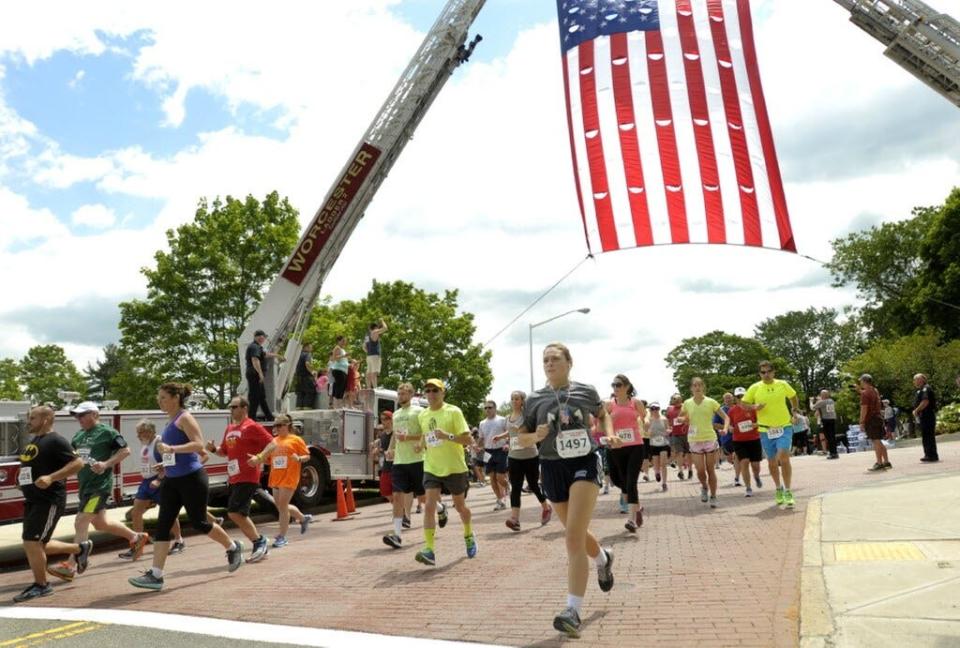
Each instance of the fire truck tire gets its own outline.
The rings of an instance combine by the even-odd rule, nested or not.
[[[324,458],[313,455],[309,461],[301,466],[301,480],[295,496],[296,505],[307,508],[318,506],[325,494],[329,480],[329,466]]]

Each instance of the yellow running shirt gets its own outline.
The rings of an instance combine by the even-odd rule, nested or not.
[[[787,403],[788,399],[795,397],[797,392],[785,381],[776,379],[770,384],[761,381],[757,382],[750,386],[742,401],[749,404],[764,404],[763,408],[756,411],[758,425],[763,432],[765,428],[776,427],[785,427],[792,424],[792,415]]]
[[[445,403],[437,410],[428,408],[419,413],[420,428],[424,436],[423,440],[425,448],[424,472],[440,477],[468,472],[464,454],[464,446],[459,443],[435,436],[432,432],[437,430],[456,436],[469,432],[469,427],[460,409],[456,406]]]
[[[420,407],[408,404],[406,407],[400,408],[394,413],[393,420],[394,432],[409,435],[420,435],[421,431],[418,416],[423,411]],[[423,450],[419,453],[415,451],[416,447],[423,442],[422,437],[414,440],[396,442],[394,464],[402,465],[423,462],[424,458]]]
[[[699,405],[692,398],[688,399],[683,403],[682,410],[688,421],[689,426],[688,439],[689,443],[716,441],[717,436],[713,426],[714,413],[720,408],[719,403],[711,398],[705,396]]]

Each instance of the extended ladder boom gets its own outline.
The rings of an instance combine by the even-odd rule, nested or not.
[[[376,192],[454,69],[467,60],[481,37],[467,43],[468,31],[486,0],[449,0],[357,147],[353,152],[288,260],[252,316],[238,342],[241,366],[245,363],[244,353],[256,330],[263,329],[268,336],[268,344],[273,351],[285,347],[286,362],[272,381],[268,371],[267,390],[268,402],[279,410],[279,401],[291,380],[301,348],[300,337],[325,279]],[[246,391],[244,382],[239,390]]]
[[[834,0],[851,12],[852,22],[878,40],[886,46],[885,54],[960,108],[960,23],[952,17],[938,12],[920,0]]]

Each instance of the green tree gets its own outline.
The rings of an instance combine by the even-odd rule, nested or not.
[[[875,384],[882,396],[888,398],[901,409],[912,407],[914,394],[912,376],[918,373],[925,374],[942,404],[960,398],[954,378],[960,374],[960,339],[943,343],[939,334],[930,328],[908,335],[897,338],[880,340],[872,344],[868,349],[845,364],[843,370],[846,386],[842,393],[843,398],[837,399],[841,412],[855,422],[859,405],[856,392],[851,386],[861,374],[868,373],[873,376]]]
[[[124,359],[117,345],[112,343],[103,348],[104,358],[101,360],[97,360],[95,365],[89,362],[83,372],[87,387],[87,394],[89,398],[101,401],[114,398],[110,385],[114,378],[123,369]]]
[[[799,384],[805,394],[814,395],[824,388],[834,390],[839,386],[839,373],[841,365],[862,351],[864,346],[859,324],[853,317],[841,322],[837,310],[830,308],[817,309],[812,307],[804,311],[793,311],[765,320],[755,327],[756,338],[774,354],[783,357],[796,371]]]
[[[418,390],[428,378],[439,377],[447,383],[447,401],[460,407],[469,421],[478,422],[481,414],[481,404],[491,388],[493,377],[489,365],[491,353],[472,341],[475,329],[473,314],[458,311],[458,291],[445,291],[442,295],[425,291],[405,282],[382,283],[374,281],[368,294],[360,301],[343,301],[333,305],[328,297],[314,309],[303,341],[313,343],[316,367],[324,367],[338,335],[345,335],[349,357],[363,360],[365,356],[362,344],[370,324],[385,319],[389,330],[381,337],[382,369],[379,382],[385,388],[395,389],[401,382],[411,382]]]
[[[960,187],[953,189],[942,207],[936,210],[920,244],[919,255],[923,263],[918,279],[919,286],[915,300],[917,310],[922,313],[924,322],[943,331],[948,339],[960,338],[960,292]]]
[[[827,267],[831,273],[836,287],[853,283],[864,301],[863,320],[872,337],[909,334],[923,324],[922,313],[915,308],[915,296],[922,284],[921,274],[923,266],[920,250],[939,208],[933,207],[918,207],[913,210],[913,218],[903,221],[888,223],[832,241],[834,255]]]
[[[261,202],[250,196],[241,201],[230,197],[210,203],[201,199],[193,221],[167,232],[168,250],[155,253],[156,267],[141,269],[148,281],[147,298],[121,303],[121,355],[129,359],[132,365],[115,376],[111,386],[126,408],[153,404],[158,383],[174,379],[189,382],[215,406],[225,407],[241,377],[236,342],[269,282],[275,277],[299,238],[298,212],[274,191]]]
[[[52,344],[33,346],[20,361],[21,380],[25,386],[25,395],[35,403],[53,403],[59,406],[64,403],[57,395],[59,390],[74,391],[82,395],[86,393],[86,386],[82,375],[74,364],[67,357],[62,347]]]
[[[698,337],[683,339],[679,345],[670,351],[665,360],[673,372],[673,378],[679,392],[685,397],[690,397],[690,382],[693,377],[700,376],[705,380],[708,396],[720,400],[724,392],[731,391],[738,386],[747,387],[758,380],[758,363],[763,360],[770,360],[777,370],[778,377],[790,380],[795,379],[796,373],[786,360],[775,356],[758,340],[731,334],[717,330]]]
[[[0,359],[0,400],[23,400],[23,391],[20,382],[20,370],[19,363],[15,360],[11,358]]]

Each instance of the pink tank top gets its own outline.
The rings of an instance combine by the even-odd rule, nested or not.
[[[623,405],[618,404],[615,399],[610,402],[610,412],[612,419],[614,433],[623,439],[623,446],[639,445],[643,443],[637,421],[638,416],[634,402],[631,399],[627,404]],[[632,432],[632,441],[630,435],[628,431]]]

